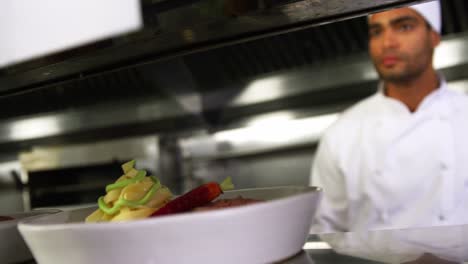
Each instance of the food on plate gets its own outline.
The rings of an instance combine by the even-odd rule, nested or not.
[[[152,176],[146,176],[146,171],[135,169],[135,161],[133,160],[122,165],[122,169],[124,174],[113,183],[106,186],[106,194],[98,198],[98,204],[99,208],[89,215],[85,220],[87,222],[110,222],[134,220],[146,218],[150,216],[159,216],[190,211],[197,207],[206,205],[215,199],[226,190],[233,189],[233,185],[229,177],[220,184],[213,182],[204,184],[177,198],[172,200],[172,193],[167,187],[162,185],[158,179]]]
[[[224,208],[234,207],[241,206],[263,202],[263,200],[244,198],[242,196],[238,196],[238,197],[230,199],[220,199],[212,202],[204,206],[194,208],[193,212],[194,211],[201,211],[216,210]]]
[[[185,194],[180,196],[164,205],[163,207],[154,212],[151,216],[159,216],[190,211],[197,207],[203,206],[209,203],[215,199],[225,191],[234,188],[230,178],[229,177],[220,184],[214,182],[210,182],[202,185],[192,190]]]
[[[5,221],[14,220],[14,218],[9,216],[0,216],[0,221]]]
[[[220,184],[213,182],[205,183],[174,199],[172,193],[166,186],[162,185],[158,179],[153,176],[146,176],[146,171],[136,169],[134,160],[122,164],[123,175],[113,183],[106,186],[106,194],[98,198],[98,204],[99,208],[85,218],[85,222],[107,222],[126,221],[193,211],[200,211],[239,206],[254,203],[261,202],[257,200],[240,197],[232,199],[222,199],[215,201],[224,191],[234,189],[230,176]]]
[[[172,194],[168,188],[160,183],[158,179],[152,176],[146,176],[146,171],[134,169],[135,161],[133,160],[122,165],[122,169],[124,174],[113,183],[106,186],[106,195],[99,198],[98,201],[99,208],[86,218],[85,222],[104,222],[125,221],[146,218],[170,201]]]

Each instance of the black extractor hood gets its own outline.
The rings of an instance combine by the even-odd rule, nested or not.
[[[105,40],[0,69],[0,96],[6,96],[44,87],[52,83],[83,78],[134,66],[214,48],[293,31],[359,16],[386,9],[423,1],[399,0],[383,0],[379,1],[359,0],[304,0],[298,1],[286,0],[142,0],[142,12],[145,26],[141,31],[127,35]]]

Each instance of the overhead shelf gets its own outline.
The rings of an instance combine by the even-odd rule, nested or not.
[[[142,5],[145,28],[137,33],[102,41],[9,67],[0,70],[0,95],[7,95],[31,89],[37,89],[52,83],[66,80],[75,79],[137,65],[195,52],[301,29],[317,25],[364,15],[369,13],[422,1],[406,0],[367,1],[317,0],[288,1],[274,0],[220,0],[186,1],[174,0],[158,1],[144,0]]]

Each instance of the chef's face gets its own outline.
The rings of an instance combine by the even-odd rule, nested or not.
[[[407,8],[401,8],[375,14],[369,18],[369,52],[377,71],[382,79],[389,82],[405,82],[416,78],[424,72],[432,67],[432,60],[434,48],[440,43],[440,38],[439,34],[432,30],[423,17],[413,9]]]

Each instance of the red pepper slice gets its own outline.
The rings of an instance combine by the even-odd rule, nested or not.
[[[220,195],[222,191],[218,183],[214,182],[210,182],[202,185],[179,197],[171,201],[161,208],[152,214],[151,216],[158,216],[184,212],[192,210],[194,208],[207,204],[213,200]]]
[[[233,188],[232,183],[230,183],[230,178],[229,178],[224,182],[221,185],[215,182],[210,182],[202,185],[196,188],[185,194],[180,196],[173,200],[169,202],[161,208],[152,214],[151,217],[185,212],[189,211],[197,207],[203,206],[209,203],[222,194],[224,190]]]

